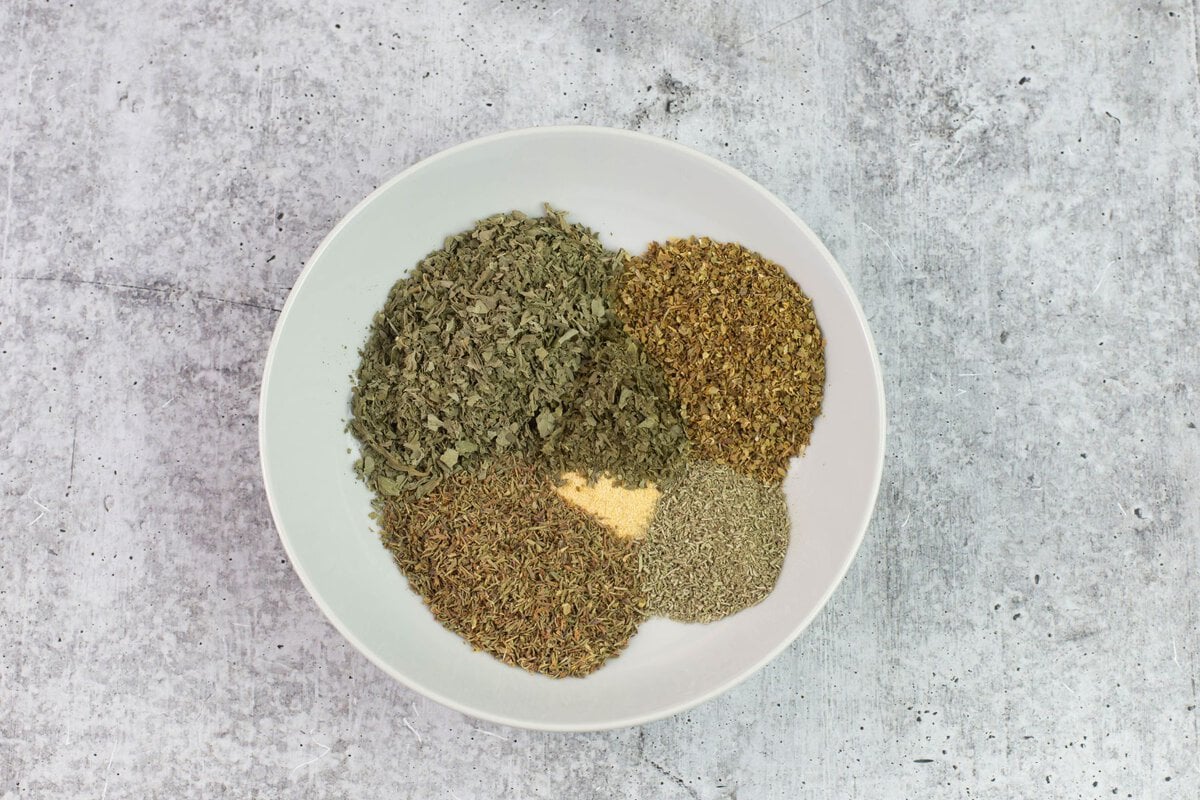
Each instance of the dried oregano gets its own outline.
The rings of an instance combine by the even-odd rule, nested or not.
[[[710,622],[730,615],[766,599],[776,584],[788,546],[790,527],[785,498],[778,484],[766,484],[715,462],[689,461],[681,475],[665,487],[641,551],[640,568],[648,598],[648,612],[686,622]]]
[[[437,620],[473,645],[510,664],[556,677],[587,675],[623,649],[646,614],[638,567],[639,542],[618,537],[556,495],[552,481],[526,462],[501,457],[476,474],[455,473],[414,503],[396,497],[383,505],[383,539],[414,590],[420,594]]]
[[[662,365],[670,388],[684,409],[694,457],[719,461],[763,480],[779,480],[786,472],[788,459],[804,451],[822,406],[825,377],[824,342],[811,301],[780,266],[739,245],[714,242],[704,237],[652,244],[642,257],[629,259],[620,282],[617,314],[654,360]]]
[[[622,261],[622,254],[605,249],[589,229],[567,222],[564,214],[547,208],[545,217],[528,217],[518,212],[489,216],[469,231],[447,238],[442,248],[426,256],[408,277],[396,283],[382,311],[376,314],[353,386],[351,428],[364,447],[358,471],[379,496],[421,496],[447,474],[483,465],[499,453],[535,451],[553,432],[561,413],[563,394],[570,388],[591,345],[591,338],[609,316],[608,289]]]

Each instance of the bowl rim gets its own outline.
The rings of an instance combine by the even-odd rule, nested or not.
[[[872,333],[860,303],[840,265],[822,241],[796,213],[766,187],[730,165],[690,147],[654,135],[610,127],[582,125],[530,126],[470,139],[417,161],[380,185],[337,222],[313,252],[296,279],[277,318],[264,363],[258,406],[259,454],[266,497],[277,533],[292,567],[324,616],[345,639],[383,672],[410,689],[449,708],[473,718],[522,729],[555,732],[592,732],[639,726],[684,712],[727,692],[763,668],[791,645],[821,612],[843,580],[862,543],[877,503],[886,449],[886,408],[881,366]],[[879,439],[878,456],[873,467],[873,488],[850,547],[833,580],[818,602],[775,647],[761,659],[715,687],[688,700],[644,714],[592,724],[532,722],[504,715],[482,712],[423,685],[396,670],[358,639],[330,608],[295,555],[277,509],[271,471],[267,460],[265,415],[267,392],[279,340],[293,303],[326,249],[350,222],[381,195],[417,171],[469,149],[502,140],[550,134],[555,135],[587,134],[629,139],[673,150],[701,161],[748,186],[773,204],[816,245],[833,269],[834,276],[849,298],[857,321],[869,347],[877,403]]]

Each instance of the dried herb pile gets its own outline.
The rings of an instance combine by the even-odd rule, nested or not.
[[[393,500],[384,506],[384,543],[439,622],[479,649],[515,666],[557,677],[586,675],[625,647],[645,613],[645,600],[637,567],[638,541],[615,537],[591,517],[559,499],[551,482],[528,463],[503,458],[476,474],[456,473],[414,503]]]
[[[651,244],[643,257],[630,259],[620,283],[618,313],[652,358],[664,367],[668,383],[686,413],[688,434],[697,458],[718,461],[768,482],[783,478],[790,458],[804,451],[821,408],[825,376],[824,342],[811,301],[781,267],[739,244],[694,238]]]
[[[715,462],[690,461],[682,475],[666,488],[645,540],[639,561],[650,613],[685,622],[712,622],[757,604],[773,591],[789,542],[789,523],[785,498],[777,484],[767,484]]]
[[[529,217],[518,212],[484,218],[472,230],[450,237],[393,288],[364,345],[352,395],[352,430],[365,447],[360,469],[365,480],[379,495],[423,494],[442,478],[457,471],[480,467],[500,453],[533,451],[554,432],[563,400],[589,350],[591,338],[609,317],[606,293],[623,257],[604,248],[588,229],[568,222],[563,214],[547,208],[545,217]]]
[[[649,361],[641,347],[615,323],[604,327],[595,338],[592,351],[568,393],[560,422],[541,450],[542,457],[554,473],[578,472],[592,479],[606,474],[622,485],[641,487],[648,482],[667,480],[678,471],[689,448],[678,403],[671,401],[661,368]]]
[[[779,266],[738,245],[693,239],[651,245],[640,259],[605,249],[593,232],[547,206],[543,217],[499,213],[452,237],[395,284],[372,325],[352,387],[350,429],[362,445],[357,473],[373,491],[383,542],[437,620],[471,644],[509,664],[556,677],[587,675],[624,648],[647,613],[690,622],[710,622],[757,604],[773,590],[789,541],[788,514],[779,483],[790,457],[803,452],[822,404],[825,345],[810,301]]]

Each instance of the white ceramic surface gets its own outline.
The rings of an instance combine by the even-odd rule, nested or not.
[[[734,686],[779,653],[811,622],[841,580],[863,537],[878,492],[884,448],[884,403],[879,364],[865,319],[840,267],[814,234],[773,195],[735,170],[685,147],[644,135],[602,128],[564,127],[511,132],[469,142],[431,157],[392,179],[360,204],[325,239],[301,274],[281,314],[266,363],[260,410],[260,442],[267,493],[282,542],[303,583],[339,632],[381,668],[415,690],[469,715],[518,726],[554,730],[593,730],[639,724],[684,710]],[[556,680],[514,669],[471,649],[432,618],[379,543],[368,519],[369,495],[350,469],[356,444],[346,432],[350,378],[370,321],[393,283],[449,235],[498,210],[538,213],[545,200],[597,231],[607,245],[639,253],[649,241],[694,234],[743,243],[783,265],[812,298],[828,342],[826,403],[806,456],[795,460],[784,484],[792,520],[792,541],[777,589],[764,603],[726,620],[703,627],[649,619],[621,656],[587,678]]]

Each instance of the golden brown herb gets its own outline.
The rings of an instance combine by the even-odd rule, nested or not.
[[[587,675],[623,649],[645,615],[645,600],[638,571],[639,542],[621,539],[558,496],[551,481],[528,463],[501,457],[477,474],[454,473],[413,504],[396,498],[383,506],[383,539],[414,590],[420,594],[438,621],[473,645],[512,665],[557,677]]]
[[[786,472],[788,459],[804,451],[821,408],[825,377],[824,342],[811,301],[780,266],[739,245],[714,242],[704,237],[652,244],[642,257],[628,260],[619,284],[617,313],[652,358],[663,366],[671,392],[681,403],[695,458],[719,461],[765,481],[779,480]]]
[[[679,478],[664,489],[654,520],[643,543],[640,562],[650,613],[686,622],[710,622],[731,615],[765,599],[775,586],[788,546],[790,530],[786,502],[778,485],[768,485],[715,462],[690,461]]]

